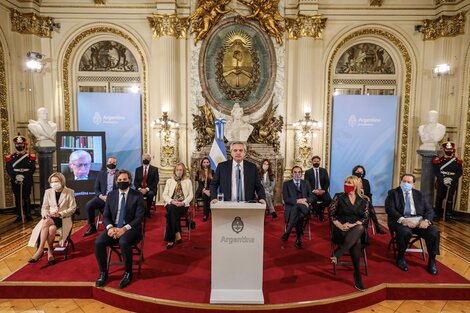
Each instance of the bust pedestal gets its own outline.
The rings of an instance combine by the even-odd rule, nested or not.
[[[40,186],[40,202],[42,206],[44,196],[45,190],[49,188],[48,178],[53,172],[53,161],[52,156],[55,151],[55,147],[40,147],[36,146],[35,149],[38,154],[39,164]]]
[[[422,156],[421,171],[422,169],[421,178],[421,186],[420,190],[422,193],[425,199],[431,207],[434,207],[434,189],[435,180],[433,170],[433,166],[432,162],[435,157],[439,154],[440,150],[417,150],[417,153]]]

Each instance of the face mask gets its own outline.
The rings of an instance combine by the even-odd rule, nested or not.
[[[23,146],[16,146],[16,150],[21,152],[22,151],[26,148]]]
[[[362,178],[364,176],[363,173],[356,172],[355,174],[354,172],[354,176],[359,177],[357,178]]]
[[[50,187],[55,190],[59,190],[61,187],[61,183],[59,182],[52,182],[51,184],[50,182]]]
[[[355,189],[354,185],[344,185],[344,192],[347,193],[354,191],[354,187]]]
[[[108,169],[111,169],[112,170],[116,168],[116,165],[112,163],[106,165]]]
[[[407,183],[403,182],[400,184],[400,188],[401,187],[403,191],[408,192],[406,191],[411,191],[413,185],[411,183]]]
[[[445,155],[450,156],[452,156],[453,152],[454,151],[446,151],[448,150],[444,151]]]
[[[178,171],[176,172],[175,173],[176,178],[181,179],[183,175],[183,172]]]
[[[201,166],[205,169],[209,168],[209,165],[208,164],[204,164]]]
[[[117,187],[122,190],[127,190],[125,189],[129,188],[130,184],[129,182],[117,182]]]
[[[148,165],[150,162],[150,160],[145,159],[141,162],[145,165]]]
[[[301,174],[293,174],[293,178],[295,181],[299,181],[301,178]]]
[[[314,168],[318,168],[320,165],[321,164],[315,163],[313,165]]]
[[[269,165],[263,165],[262,167],[264,171],[267,171],[269,169]]]

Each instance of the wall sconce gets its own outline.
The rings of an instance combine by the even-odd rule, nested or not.
[[[446,64],[439,64],[432,68],[433,77],[439,77],[449,75],[451,70],[450,65]]]
[[[41,72],[44,64],[42,61],[44,57],[44,55],[38,52],[33,52],[31,51],[26,54],[27,58],[26,67],[31,71],[37,72]]]
[[[169,118],[168,113],[169,112],[163,111],[163,116],[157,119],[156,119],[151,123],[151,127],[155,129],[160,133],[170,133],[172,128],[173,129],[179,128],[179,123]]]
[[[157,130],[157,135],[160,139],[160,165],[167,168],[170,168],[175,166],[178,160],[178,154],[179,156],[178,147],[178,140],[179,136],[178,132],[179,124],[175,121],[169,118],[168,112],[164,110],[163,112],[163,116],[151,122],[151,127]]]
[[[314,130],[318,129],[322,127],[322,123],[319,121],[312,119],[307,109],[305,113],[304,119],[301,119],[294,123],[293,124],[294,128],[296,128],[302,131],[303,135],[307,135],[308,133],[312,133],[313,135]]]

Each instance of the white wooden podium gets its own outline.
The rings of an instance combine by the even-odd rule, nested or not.
[[[264,304],[264,298],[262,289],[263,279],[264,220],[265,205],[258,203],[232,202],[220,202],[211,205],[212,217],[212,229],[211,290],[210,303],[241,304]]]

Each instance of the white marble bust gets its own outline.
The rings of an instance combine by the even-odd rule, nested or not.
[[[252,132],[254,127],[249,124],[250,120],[247,116],[243,117],[244,113],[243,108],[240,107],[238,103],[235,103],[231,112],[231,116],[226,125],[224,134],[229,142],[238,141],[246,142]]]
[[[438,148],[437,143],[444,137],[446,130],[445,126],[437,122],[438,118],[438,112],[433,110],[428,112],[428,119],[427,123],[419,126],[418,130],[420,137],[422,143],[419,149],[422,150],[435,150]]]
[[[37,110],[37,121],[33,120],[29,120],[28,128],[32,134],[36,137],[37,146],[42,147],[56,147],[55,138],[57,130],[57,126],[55,122],[48,121],[48,114],[47,110],[43,107],[42,107]]]

